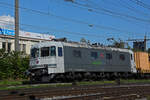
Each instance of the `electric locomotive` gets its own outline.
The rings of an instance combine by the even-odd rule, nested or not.
[[[36,44],[31,47],[30,67],[29,71],[30,73],[30,77],[31,81],[49,82],[52,81],[68,81],[79,80],[77,81],[86,80],[99,80],[104,78],[113,79],[111,78],[122,77],[129,77],[133,75],[133,74],[137,72],[135,63],[134,62],[134,55],[132,51],[127,49],[114,48],[96,45],[92,45],[87,43],[69,42],[53,41],[49,41],[51,42],[43,42]]]

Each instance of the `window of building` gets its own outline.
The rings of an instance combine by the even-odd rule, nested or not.
[[[49,47],[42,47],[41,50],[41,57],[45,57],[49,56],[50,52],[49,54]]]
[[[8,43],[8,50],[6,51],[10,52],[11,50],[11,43]]]
[[[56,56],[56,47],[55,46],[51,46],[50,51],[51,56]]]
[[[6,50],[6,42],[2,42],[2,48],[5,52]]]
[[[98,57],[98,53],[96,52],[91,52],[91,57],[95,59],[99,58]]]
[[[133,60],[133,55],[131,53],[131,60]]]
[[[23,53],[26,53],[26,44],[23,44],[23,48],[22,49]]]
[[[22,46],[23,45],[19,44],[19,50],[22,51]]]
[[[62,47],[58,47],[58,56],[62,56]]]
[[[106,59],[110,59],[108,60],[112,59],[112,54],[110,53],[106,53]]]
[[[74,56],[77,57],[81,57],[81,51],[77,50],[74,50],[73,53]]]
[[[120,54],[120,56],[119,56],[122,61],[126,60],[125,59],[125,55],[124,54]]]
[[[31,57],[34,58],[39,57],[39,49],[38,48],[34,48],[32,49],[31,50]]]

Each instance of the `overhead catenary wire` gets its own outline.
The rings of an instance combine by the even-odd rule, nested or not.
[[[73,32],[64,30],[51,28],[38,26],[28,24],[24,24],[20,23],[20,25],[28,27],[31,27],[37,29],[49,30],[57,32],[62,32],[68,34],[78,35],[82,36],[86,36],[90,37],[88,36],[93,37],[100,38],[104,38],[104,35],[103,34],[101,35],[89,34],[77,32]],[[0,20],[0,22],[5,23],[11,23],[8,21]]]
[[[116,6],[120,5],[125,8],[132,12],[133,12],[140,15],[144,15],[146,17],[150,17],[150,15],[149,14],[144,12],[137,9],[132,5],[131,5],[123,0],[114,0],[118,3],[111,2],[110,0],[103,0],[103,2],[104,2],[108,1],[106,2],[112,4]]]
[[[119,16],[127,18],[134,20],[141,21],[142,22],[149,23],[150,25],[150,20],[148,19],[139,18],[134,16],[129,15],[121,13],[115,12],[111,10],[100,7],[96,8],[98,7],[94,7],[89,5],[82,4],[78,2],[74,2],[71,4],[74,4],[85,7],[89,9],[95,9],[91,11],[97,10],[95,11],[99,11],[99,10],[110,14]]]
[[[134,22],[134,25],[136,24],[137,25],[141,27],[143,27],[143,26],[140,25],[140,24],[136,23],[135,22],[140,22],[136,20],[131,20],[130,18],[129,20],[126,18],[120,16],[112,15],[111,14],[102,13],[106,15],[108,15],[113,17],[119,18],[123,20],[126,20],[128,23],[131,23]],[[83,0],[89,3],[87,5],[93,4],[95,8],[97,6],[97,7],[100,7],[101,10],[101,6],[100,5],[98,5],[98,3],[95,3],[93,1],[90,1],[90,0]],[[137,10],[133,8],[133,11],[141,13],[143,15],[147,16],[147,17],[149,17],[147,13],[142,12],[138,11]],[[110,2],[110,0],[108,0],[109,2],[111,3],[111,5],[114,4],[114,2]],[[117,0],[114,1],[120,4],[119,2],[117,2]],[[144,26],[145,27],[145,24],[149,24],[149,23],[145,23]],[[128,4],[126,5],[127,7],[129,6]],[[101,12],[96,12],[96,13],[101,13]],[[129,9],[131,12],[132,10]],[[106,1],[106,0],[103,0],[103,1]],[[132,8],[132,6],[130,6]],[[123,0],[122,0],[123,3]],[[128,9],[128,8],[127,8]],[[95,12],[95,11],[94,11]]]
[[[52,28],[39,26],[35,25],[25,24],[20,23],[20,25],[27,27],[29,27],[35,29],[49,30],[50,31],[61,32],[67,34],[78,35],[83,36],[94,37],[99,38],[108,37],[103,35],[104,34],[98,35],[97,35],[93,33],[88,34],[86,33],[77,32],[67,31],[65,30]],[[10,23],[9,24],[11,23],[8,21],[0,20],[0,22]],[[133,34],[124,34],[125,37],[125,35],[128,36]],[[111,33],[107,33],[107,35],[111,35]],[[113,35],[114,37],[115,35],[115,34]],[[120,34],[118,34],[118,35],[122,35]],[[98,34],[100,34],[99,32]],[[138,34],[140,34],[139,32]],[[13,24],[13,23],[12,22],[12,24]],[[117,32],[116,34],[117,35]]]
[[[102,29],[113,30],[114,31],[126,33],[134,33],[136,32],[132,32],[125,30],[123,30],[111,27],[100,25],[94,24],[79,20],[68,18],[61,16],[59,16],[52,14],[40,11],[27,8],[22,7],[18,7],[24,10],[29,11],[40,14],[53,17],[57,18],[62,20],[69,21],[81,24],[84,24],[91,27],[91,26],[94,27]],[[0,2],[0,4],[4,4],[9,6],[12,7],[14,7],[12,5],[4,2]]]
[[[149,10],[150,10],[150,5],[146,4],[143,2],[139,0],[129,0],[140,6]]]
[[[135,25],[145,28],[145,25],[147,26],[149,23],[150,22],[143,24],[145,23],[140,23],[144,25],[144,26],[143,26],[137,23],[135,23],[135,21],[138,22],[136,21],[140,22],[137,20],[133,20],[129,19],[129,21],[127,18],[115,15],[112,15],[108,13],[102,12],[104,13],[100,12],[100,9],[99,11],[95,10],[94,10],[91,8],[87,8],[86,5],[91,6],[90,4],[94,2],[92,2],[89,0],[83,0],[89,2],[90,1],[90,3],[86,4],[84,5],[86,6],[77,6],[81,8],[82,7],[86,7],[89,11],[97,13],[98,14],[102,14],[109,15],[110,16],[119,18],[125,20],[129,23],[130,23],[134,22],[134,26]],[[97,4],[98,6],[98,2],[96,5],[94,5],[95,8]],[[75,4],[74,6],[76,7]],[[73,3],[74,3],[74,2],[73,1]],[[100,7],[101,9],[101,6]],[[91,10],[89,10],[89,9],[90,9]]]
[[[43,12],[36,10],[26,8],[20,7],[22,9],[23,8],[25,10],[37,13],[44,15],[52,16],[53,17],[67,21],[69,21],[82,24],[86,24],[88,26],[92,25],[94,27],[106,29],[117,31],[122,32],[129,32],[125,30],[122,30],[111,27],[99,25],[97,25],[90,23],[78,20],[64,17],[63,16],[59,16],[52,14],[44,12]],[[1,1],[0,4],[2,4]],[[8,5],[10,5],[9,3]],[[5,3],[4,2],[4,4],[5,4]]]
[[[134,7],[128,3],[124,1],[119,0],[120,2],[124,2],[121,4],[125,6],[129,8],[127,9],[132,9],[130,10],[140,14],[145,16],[150,17],[150,14],[144,12],[140,10],[136,9],[136,7]]]
[[[120,32],[127,33],[133,33],[133,34],[137,32],[130,32],[126,30],[122,30],[110,27],[102,26],[101,28],[99,24],[98,27],[94,24],[89,23],[82,21],[68,18],[61,16],[54,15],[55,19],[56,18],[62,19],[61,18],[64,20],[78,23],[87,25],[88,26],[96,27],[102,29],[107,29]],[[36,10],[33,9],[31,10],[27,8],[26,10],[26,8],[22,10],[30,11],[30,12],[39,14],[43,15],[47,15],[50,16],[54,14],[49,13]],[[38,25],[38,28],[32,25],[33,26],[27,25],[22,25],[25,26],[30,27],[38,29],[39,27]],[[77,34],[79,36],[86,36],[86,34],[82,33],[80,34],[81,35]],[[54,31],[65,32],[63,31],[65,30],[61,30],[57,29]],[[69,32],[72,33],[70,34],[76,35],[76,34],[77,33],[79,32]],[[94,36],[89,34],[87,35],[89,36],[96,37],[100,35],[98,35]],[[45,27],[40,28],[43,29],[45,29]],[[105,35],[101,36],[101,37],[105,37],[103,36]],[[66,32],[68,32],[68,31],[64,31]],[[91,34],[93,34],[92,32]],[[139,34],[138,32],[137,34]],[[124,35],[126,35],[125,33]]]
[[[109,13],[103,12],[99,10],[99,11],[96,11],[96,10],[82,6],[78,6],[78,5],[71,5],[72,7],[75,7],[83,10],[87,10],[89,12],[95,13],[100,15],[106,15],[114,18],[118,18],[127,22],[126,22],[131,23],[133,24],[134,23],[134,26],[136,24],[137,26],[140,26],[140,27],[145,27],[145,26],[141,26],[141,24],[144,24],[145,25],[144,23],[139,23],[139,21],[135,20],[128,19],[124,17],[118,16],[117,15],[113,15],[108,13]],[[63,4],[67,5],[67,3],[63,3]],[[55,0],[55,1],[60,1],[60,0]],[[84,0],[84,1],[87,1],[87,0]],[[148,22],[147,24],[149,24]],[[62,1],[62,0],[61,1]],[[60,3],[60,2],[59,3]]]
[[[34,28],[32,29],[44,30],[45,32],[45,30],[57,32],[61,32],[60,34],[63,33],[65,33],[67,35],[72,35],[77,36],[81,38],[82,37],[88,37],[92,38],[96,39],[94,38],[99,39],[107,39],[109,37],[115,37],[115,35],[109,34],[107,35],[109,36],[104,36],[103,34],[99,35],[96,35],[92,33],[88,34],[79,32],[75,32],[63,30],[61,29],[57,29],[45,27],[32,25],[26,24],[24,24],[20,23],[20,25],[27,27]],[[0,22],[5,23],[6,23],[10,24],[10,22],[8,21],[0,20]],[[124,34],[124,35],[126,38],[127,40],[129,37],[129,35],[128,34]],[[43,32],[38,32],[41,33],[46,34]],[[22,26],[21,28],[23,29]],[[56,33],[58,34],[60,33]]]

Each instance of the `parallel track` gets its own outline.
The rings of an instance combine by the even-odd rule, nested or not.
[[[150,84],[146,84],[142,85],[129,85],[111,86],[92,85],[88,86],[81,86],[63,87],[58,87],[54,88],[50,87],[46,88],[26,89],[12,90],[4,91],[0,91],[0,100],[35,100],[38,98],[51,98],[51,100],[134,100],[135,98],[142,97],[149,95],[150,95]]]

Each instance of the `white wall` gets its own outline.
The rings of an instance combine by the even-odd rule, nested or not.
[[[40,40],[37,39],[36,42],[31,40],[24,40],[20,39],[19,44],[25,44],[26,46],[26,54],[30,54],[30,49],[33,44],[38,43],[38,40],[40,43]],[[6,50],[7,48],[7,43],[11,43],[11,51],[14,51],[15,50],[14,45],[14,39],[8,38],[6,38],[0,37],[0,49],[2,49],[2,42],[6,42]]]

